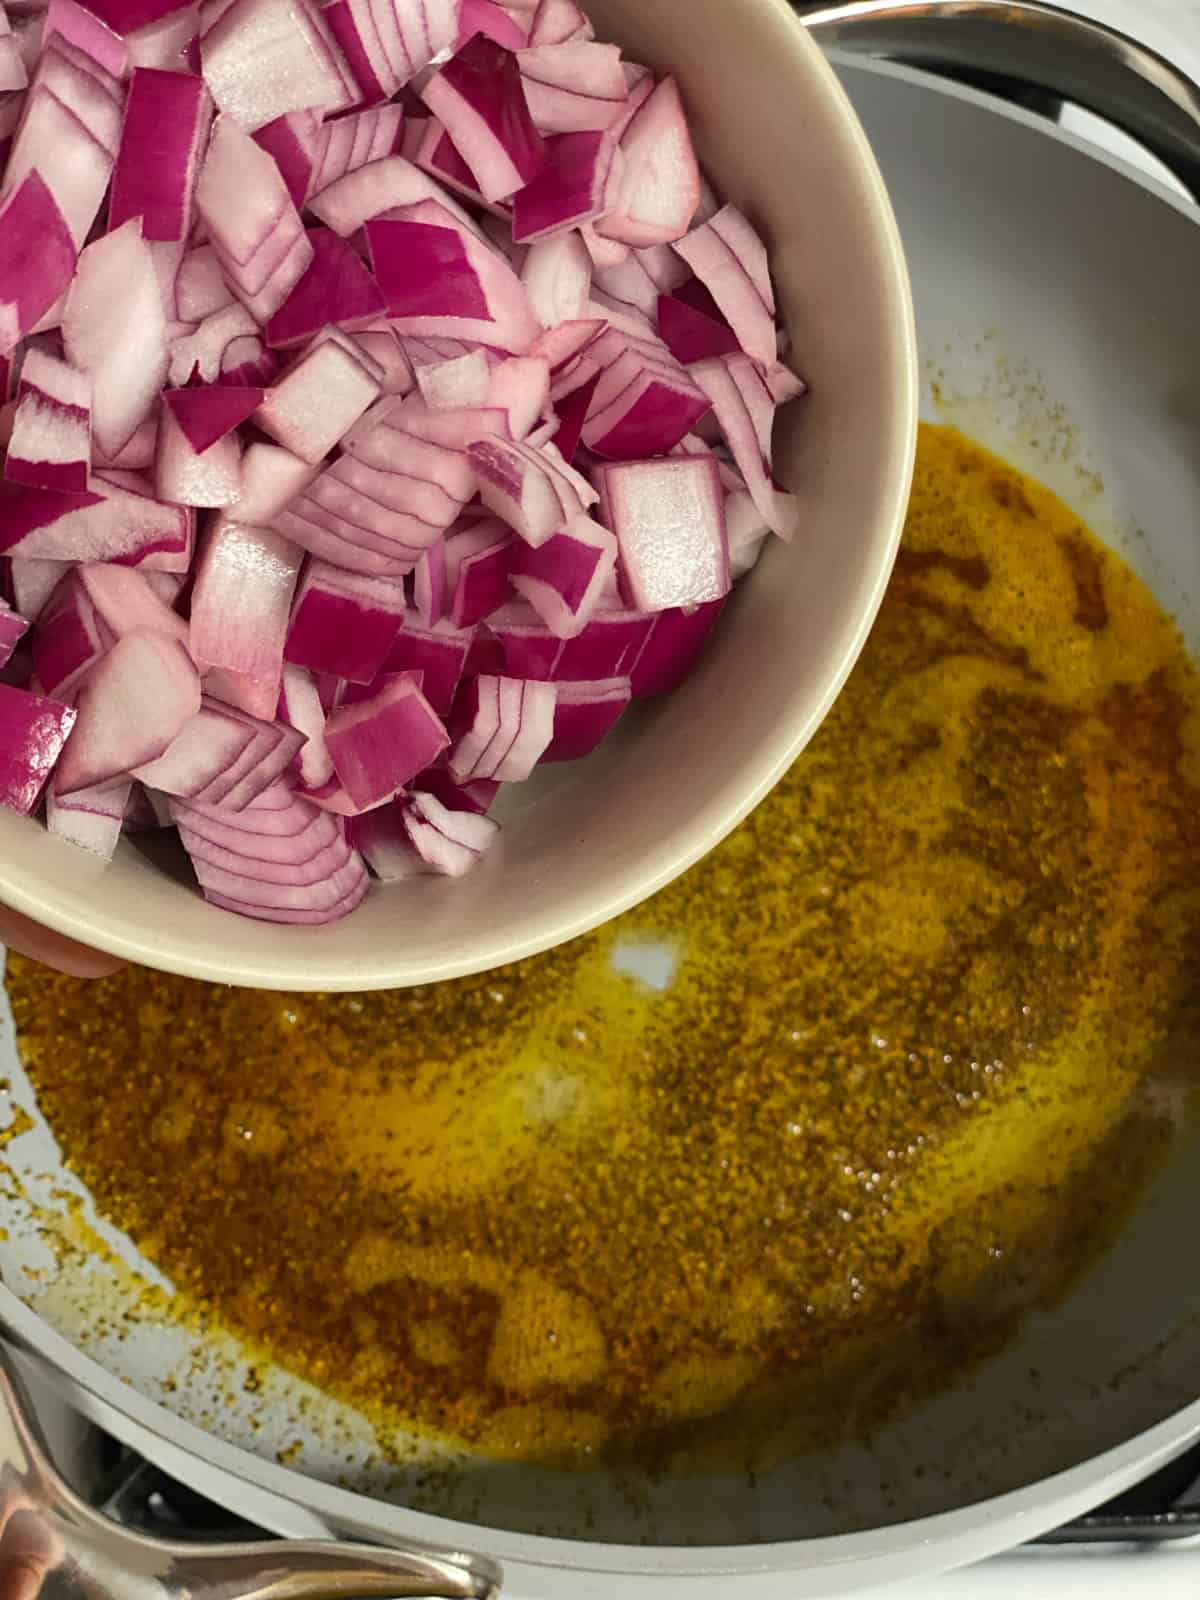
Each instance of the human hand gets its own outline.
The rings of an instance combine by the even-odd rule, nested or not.
[[[10,1478],[6,1471],[6,1480],[0,1487],[0,1600],[46,1600],[44,1582],[62,1563],[65,1553],[58,1537],[18,1481]]]
[[[0,941],[9,948],[68,974],[83,978],[101,978],[118,971],[124,964],[121,960],[80,944],[41,925],[20,913],[5,906],[0,906]],[[0,1587],[0,1600],[8,1599]]]

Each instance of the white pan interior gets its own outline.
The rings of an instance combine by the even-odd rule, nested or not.
[[[332,1503],[310,1483],[333,1484],[509,1532],[628,1543],[729,1545],[840,1535],[950,1512],[1085,1462],[1176,1412],[1200,1395],[1200,1267],[1192,1239],[1200,1204],[1200,1150],[1182,1144],[1117,1247],[1085,1277],[1067,1303],[1028,1322],[1023,1338],[964,1386],[895,1425],[868,1446],[794,1463],[766,1479],[634,1484],[468,1462],[430,1490],[377,1459],[367,1423],[274,1370],[254,1395],[243,1393],[244,1358],[230,1339],[199,1340],[133,1306],[135,1284],[97,1249],[55,1255],[40,1236],[46,1213],[90,1202],[60,1161],[13,1053],[11,1020],[0,1021],[0,1072],[13,1086],[4,1103],[34,1122],[6,1147],[14,1173],[0,1258],[4,1278],[58,1330],[143,1394],[269,1463],[286,1454],[294,1494]],[[1200,218],[1030,118],[900,69],[845,65],[844,77],[885,171],[909,255],[926,370],[926,416],[951,421],[1051,485],[1147,579],[1196,648],[1200,638]],[[1135,1473],[1143,1456],[1132,1446],[1097,1475],[1095,1499]],[[99,1224],[107,1248],[130,1262],[130,1243]],[[403,1511],[373,1517],[399,1538],[407,1529]],[[365,1507],[339,1495],[346,1525],[364,1522]],[[1057,1520],[1052,1495],[1027,1526]],[[476,1539],[494,1551],[505,1536]]]

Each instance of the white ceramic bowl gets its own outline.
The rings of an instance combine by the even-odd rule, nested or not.
[[[423,879],[373,891],[353,916],[329,928],[291,928],[243,919],[205,904],[182,861],[138,840],[122,842],[111,865],[49,837],[40,823],[0,812],[0,899],[62,933],[143,964],[215,981],[292,990],[350,990],[405,986],[487,969],[571,939],[654,892],[707,852],[761,799],[813,735],[858,656],[890,574],[908,495],[915,437],[917,372],[911,299],[895,220],[869,146],[836,79],[783,0],[593,0],[588,9],[600,34],[680,81],[702,161],[721,193],[744,209],[767,237],[782,310],[810,394],[781,419],[776,473],[802,498],[803,528],[790,548],[775,542],[727,606],[700,666],[678,692],[631,713],[596,754],[514,794],[499,845],[467,880]]]

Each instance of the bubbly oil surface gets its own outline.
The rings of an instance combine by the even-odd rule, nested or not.
[[[247,994],[137,970],[88,986],[11,958],[8,979],[23,1054],[52,1128],[100,1206],[176,1283],[188,1314],[218,1320],[372,1417],[385,1441],[414,1426],[499,1456],[578,1466],[625,1460],[671,1469],[762,1464],[785,1451],[862,1431],[957,1378],[1011,1337],[1025,1312],[1060,1295],[1126,1216],[1188,1103],[1199,1028],[1195,959],[1200,903],[1200,693],[1175,628],[1140,581],[1050,494],[949,429],[926,426],[898,571],[859,667],[811,748],[749,822],[681,882],[597,934],[508,970],[425,989],[362,997]]]

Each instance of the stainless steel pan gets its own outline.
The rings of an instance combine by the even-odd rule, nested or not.
[[[434,1554],[425,1592],[478,1593],[497,1581],[519,1597],[650,1597],[681,1581],[706,1593],[788,1597],[841,1593],[978,1559],[1078,1513],[1138,1479],[1200,1436],[1200,1286],[1191,1221],[1200,1205],[1200,1149],[1185,1139],[1115,1249],[1062,1306],[1030,1322],[1021,1341],[964,1387],[886,1429],[870,1446],[792,1464],[754,1484],[730,1479],[629,1486],[511,1468],[479,1471],[471,1482],[471,1515],[448,1498],[443,1516],[410,1510],[403,1480],[387,1495],[366,1425],[273,1371],[253,1404],[217,1405],[242,1357],[235,1345],[135,1316],[122,1339],[96,1320],[95,1275],[107,1273],[106,1306],[123,1294],[103,1256],[53,1265],[40,1253],[34,1221],[14,1199],[0,1266],[16,1294],[0,1295],[0,1313],[32,1376],[50,1374],[86,1412],[187,1482],[278,1532],[300,1538],[345,1535]],[[1026,112],[905,66],[842,62],[844,79],[884,166],[910,256],[922,337],[956,421],[1056,486],[1117,543],[1133,519],[1145,535],[1121,547],[1200,645],[1200,575],[1200,211]],[[1158,57],[1044,6],[945,0],[936,4],[849,4],[808,16],[826,41],[960,69],[985,64],[1086,101],[1139,136],[1196,192],[1200,163],[1200,95]],[[130,1245],[93,1216],[33,1105],[4,1026],[0,1054],[34,1129],[7,1148],[27,1196],[46,1206],[66,1192],[99,1229],[109,1250],[130,1260]],[[1100,498],[1082,496],[1077,468],[1036,447],[1038,410],[1072,420],[1107,488]],[[300,1551],[279,1596],[324,1593]],[[361,1558],[337,1593],[369,1592]],[[293,1467],[273,1459],[289,1438],[303,1446]],[[178,1377],[168,1410],[160,1383]],[[995,383],[998,352],[1009,379]]]

